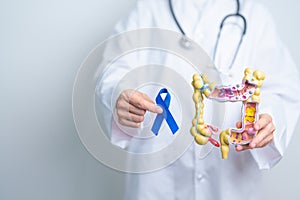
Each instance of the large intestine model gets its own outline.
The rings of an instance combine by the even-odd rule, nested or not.
[[[197,144],[204,145],[210,142],[218,147],[220,146],[218,142],[212,138],[212,134],[218,134],[218,128],[211,125],[205,124],[203,116],[204,108],[204,97],[221,102],[242,102],[242,128],[229,128],[222,131],[219,135],[221,146],[222,159],[227,159],[229,152],[229,144],[240,145],[244,145],[249,143],[257,133],[254,128],[254,125],[258,119],[258,105],[260,102],[260,89],[263,84],[263,80],[265,79],[265,75],[262,71],[246,68],[244,71],[244,75],[242,83],[240,84],[225,86],[217,86],[215,82],[211,82],[205,74],[194,74],[192,84],[194,88],[193,100],[195,103],[196,113],[192,123],[193,124],[190,130]]]

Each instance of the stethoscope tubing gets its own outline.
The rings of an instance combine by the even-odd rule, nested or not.
[[[243,25],[243,29],[242,34],[239,41],[238,45],[236,49],[232,60],[230,64],[229,69],[231,69],[235,61],[241,46],[242,42],[247,31],[247,23],[246,19],[240,12],[240,1],[238,0],[236,0],[236,11],[235,13],[226,15],[222,20],[219,27],[219,31],[217,37],[215,45],[213,52],[213,61],[215,61],[216,56],[218,48],[219,42],[224,25],[227,19],[231,18],[232,17],[237,17],[241,19],[242,19]],[[178,28],[183,36],[182,41],[184,47],[189,48],[191,44],[192,43],[188,42],[188,38],[185,32],[179,22],[174,11],[172,0],[169,0],[169,6],[171,14]]]

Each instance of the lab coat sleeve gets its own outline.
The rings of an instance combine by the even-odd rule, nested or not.
[[[277,36],[276,29],[270,14],[265,9],[263,18],[265,21],[256,33],[260,35],[255,44],[255,49],[253,53],[253,59],[257,68],[261,69],[265,72],[266,76],[262,89],[261,96],[260,113],[267,113],[271,115],[276,128],[274,135],[274,139],[267,147],[252,150],[251,152],[260,169],[269,169],[279,162],[283,155],[292,137],[294,130],[299,118],[300,104],[300,87],[299,74],[293,61],[288,51]]]
[[[103,117],[105,127],[102,127],[109,136],[112,143],[122,148],[127,148],[130,140],[132,136],[122,129],[119,123],[115,113],[115,108],[116,102],[118,95],[123,91],[118,91],[118,84],[122,77],[131,70],[138,65],[138,55],[133,55],[128,58],[120,58],[112,60],[111,55],[116,52],[121,53],[125,53],[126,49],[130,49],[130,47],[133,41],[128,41],[126,37],[122,39],[112,43],[108,42],[102,57],[104,58],[102,63],[114,63],[110,67],[106,67],[106,69],[102,75],[100,74],[97,82],[96,91],[96,96],[99,109],[100,115],[106,115]],[[128,16],[119,21],[115,27],[112,35],[116,36],[124,32],[128,31],[135,30],[144,26],[145,22],[150,21],[147,17],[150,17],[149,11],[147,9],[144,4],[144,0],[139,0],[136,5],[134,9],[130,12]],[[130,64],[129,64],[128,60],[130,58]],[[132,89],[131,87],[126,89]]]

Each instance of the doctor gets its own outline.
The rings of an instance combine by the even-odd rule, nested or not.
[[[218,152],[214,150],[204,159],[199,159],[196,154],[197,146],[193,145],[173,164],[156,172],[141,174],[128,174],[125,200],[156,200],[160,199],[175,200],[219,200],[262,199],[260,183],[263,169],[269,169],[280,161],[288,145],[299,117],[300,103],[299,76],[295,66],[287,50],[278,37],[272,18],[267,10],[252,0],[153,0],[139,0],[137,4],[128,17],[117,24],[116,33],[142,28],[155,27],[179,32],[196,42],[213,58],[224,83],[229,84],[240,82],[240,76],[243,72],[244,67],[248,66],[264,71],[267,76],[263,88],[261,99],[260,119],[255,126],[259,133],[248,146],[238,146],[231,152],[228,161],[221,160]],[[146,93],[140,91],[126,90],[121,93],[116,103],[116,108],[120,125],[132,127],[140,127],[146,112],[162,113],[162,111]],[[108,74],[104,85],[101,82],[97,92],[101,101],[109,107],[107,95],[119,77],[113,74]],[[122,147],[130,146],[130,140],[112,125],[111,138],[112,142]],[[226,115],[227,124],[235,124],[240,117],[240,109],[237,107],[232,109],[231,116]],[[229,14],[237,14],[224,22],[224,26],[220,30],[221,21]]]

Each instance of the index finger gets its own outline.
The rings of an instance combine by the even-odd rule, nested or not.
[[[158,113],[159,114],[163,112],[162,108],[154,103],[148,96],[142,93],[137,93],[136,95],[132,95],[129,99],[129,103],[134,106],[140,109],[146,110],[154,113]]]

